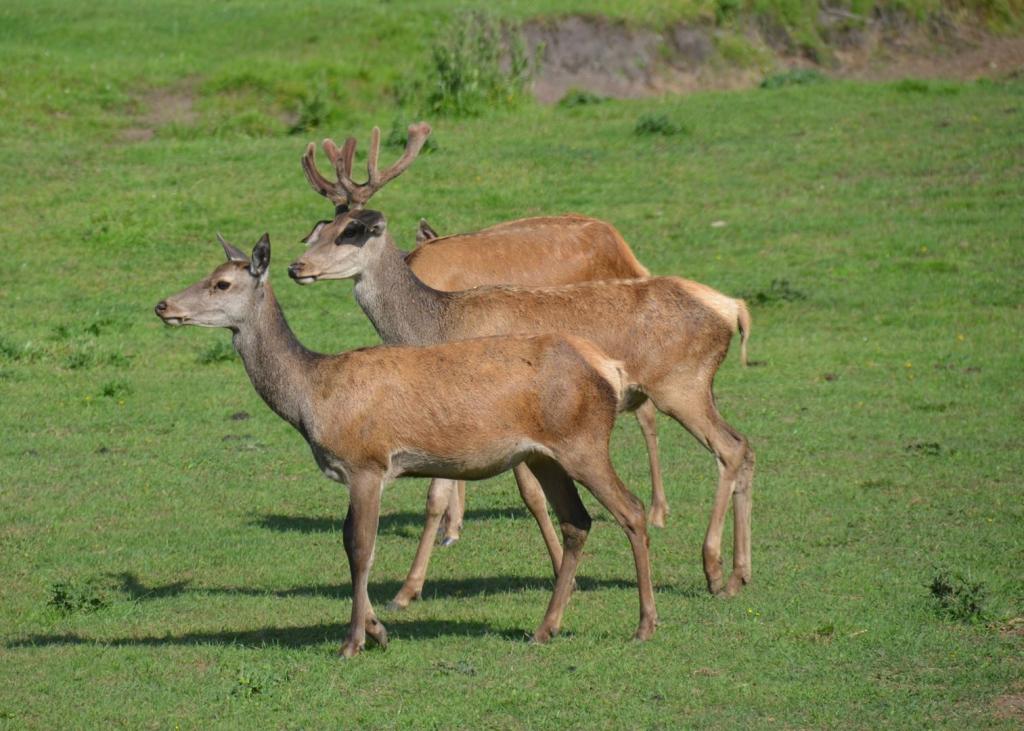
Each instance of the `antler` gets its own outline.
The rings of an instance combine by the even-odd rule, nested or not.
[[[352,180],[351,174],[356,145],[356,139],[350,136],[340,150],[332,140],[326,138],[323,142],[324,151],[334,165],[338,180],[334,182],[327,180],[317,169],[314,162],[315,146],[310,142],[302,159],[302,167],[309,182],[316,191],[338,205],[362,208],[377,191],[408,168],[418,155],[431,132],[431,126],[425,122],[409,126],[406,150],[398,161],[382,173],[378,169],[380,141],[380,127],[374,127],[371,134],[371,142],[367,161],[368,181],[359,185]]]

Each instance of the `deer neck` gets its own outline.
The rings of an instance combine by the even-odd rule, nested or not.
[[[445,338],[443,326],[446,318],[448,295],[429,287],[416,277],[405,261],[405,253],[396,248],[389,237],[380,252],[355,280],[354,296],[385,343],[418,345],[442,342]]]
[[[290,328],[268,282],[260,287],[260,300],[247,321],[234,330],[233,343],[243,362],[246,370],[255,389],[272,410],[305,435],[308,424],[304,423],[311,413],[308,398],[308,386],[315,362],[320,356],[308,350],[299,342]]]

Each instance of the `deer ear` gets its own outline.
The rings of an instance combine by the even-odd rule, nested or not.
[[[227,258],[230,261],[249,264],[249,258],[240,250],[225,240],[219,232],[215,235],[223,248]]]
[[[438,238],[438,234],[429,224],[424,218],[420,218],[416,234],[416,243],[419,245],[431,240]]]
[[[264,233],[254,248],[252,254],[250,264],[250,273],[262,282],[266,277],[269,268],[270,258],[270,242],[268,233]]]

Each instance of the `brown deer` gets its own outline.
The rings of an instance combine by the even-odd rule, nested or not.
[[[650,276],[613,225],[595,218],[572,214],[568,215],[526,218],[500,224],[475,232],[441,237],[422,219],[416,237],[418,247],[405,257],[416,276],[433,288],[446,291],[460,291],[483,285],[512,284],[527,286],[549,286],[596,280],[645,277]],[[380,130],[374,127],[368,157],[369,181],[360,185],[352,181],[352,166],[357,143],[351,136],[340,149],[332,140],[324,140],[324,150],[336,169],[337,183],[324,178],[315,165],[315,146],[310,142],[302,159],[302,167],[312,188],[335,204],[335,222],[349,211],[361,209],[380,188],[406,170],[416,158],[431,131],[429,125],[422,123],[409,126],[406,151],[395,164],[381,173],[378,169]],[[658,453],[655,409],[647,402],[635,411],[647,447],[653,494],[648,517],[649,524],[663,528],[670,507],[665,496]],[[539,487],[525,468],[515,473],[521,496],[539,523],[553,561],[557,565],[557,539],[550,523]],[[465,482],[459,482],[452,490],[449,505],[442,522],[444,534],[441,545],[450,545],[458,540],[464,512]],[[313,240],[330,221],[319,221],[305,241]]]
[[[249,257],[221,238],[227,261],[198,283],[156,304],[155,313],[167,324],[228,328],[254,387],[270,408],[304,436],[322,473],[349,486],[350,504],[344,527],[344,545],[350,566],[353,596],[350,630],[340,653],[348,658],[363,650],[367,634],[384,647],[388,633],[376,616],[368,595],[368,579],[374,553],[381,494],[386,485],[402,475],[480,480],[522,462],[528,463],[560,520],[565,547],[549,606],[532,639],[542,643],[558,632],[591,522],[572,481],[581,482],[611,512],[625,532],[633,549],[641,609],[636,639],[644,640],[654,634],[656,619],[643,504],[627,491],[611,465],[608,449],[614,418],[632,392],[623,368],[584,340],[553,335],[477,339],[424,347],[375,347],[326,356],[305,349],[290,330],[268,280],[270,241],[265,233]]]
[[[659,410],[676,420],[717,457],[720,479],[703,548],[704,570],[710,592],[732,595],[751,579],[750,519],[754,454],[746,439],[718,414],[712,390],[714,375],[725,358],[733,335],[739,330],[743,350],[751,322],[745,304],[700,283],[672,277],[604,281],[545,288],[494,286],[449,293],[432,289],[418,279],[390,238],[384,214],[363,208],[347,212],[316,231],[306,252],[288,268],[293,280],[305,284],[327,279],[355,279],[354,296],[385,343],[426,344],[488,335],[557,332],[586,338],[610,356],[622,361],[630,375]],[[430,547],[420,543],[428,556],[419,555],[394,603],[401,607],[421,594]],[[734,543],[732,576],[725,580],[721,564],[721,537],[729,498],[733,499]],[[428,511],[426,531],[435,530],[441,516]]]

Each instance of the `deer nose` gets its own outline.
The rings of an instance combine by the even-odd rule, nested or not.
[[[155,312],[158,316],[165,312],[167,308],[167,305],[166,301],[160,301],[154,308]]]
[[[296,279],[300,278],[301,276],[302,265],[297,262],[291,264],[288,268],[288,273],[291,278]]]

